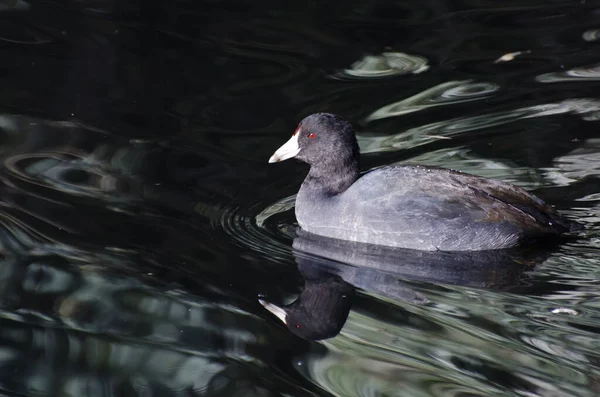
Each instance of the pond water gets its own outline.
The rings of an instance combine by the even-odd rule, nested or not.
[[[0,388],[5,396],[600,396],[600,1],[352,1],[348,2],[212,1],[140,2],[0,0]],[[362,171],[397,162],[439,165],[510,182],[530,190],[587,228],[575,238],[543,252],[449,257],[442,253],[384,253],[314,241],[298,232],[293,210],[294,198],[308,167],[295,161],[268,165],[268,157],[288,138],[303,117],[318,110],[340,114],[353,122],[360,140]],[[259,298],[281,305],[293,302],[300,295],[326,296],[316,303],[313,322],[333,322],[326,338],[311,338],[285,326],[259,303]],[[337,302],[338,313],[320,313],[330,299]]]

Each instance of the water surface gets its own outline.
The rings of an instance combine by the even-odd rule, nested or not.
[[[353,2],[147,2],[77,1],[69,2],[5,0],[0,6],[0,389],[7,396],[593,396],[600,394],[600,258],[600,94],[600,3],[596,1],[426,2],[357,1]],[[362,171],[393,163],[420,163],[448,167],[517,184],[538,195],[587,227],[583,235],[533,259],[507,262],[485,259],[443,268],[430,258],[372,267],[297,253],[292,247],[297,238],[292,199],[308,169],[299,163],[266,164],[270,155],[292,133],[301,117],[316,111],[336,112],[354,122],[363,154]],[[338,335],[318,341],[297,337],[259,304],[258,297],[280,304],[292,302],[313,277],[323,271],[335,273],[355,289],[349,314]]]

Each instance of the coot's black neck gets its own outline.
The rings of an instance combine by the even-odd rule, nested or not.
[[[333,158],[311,165],[310,171],[303,183],[301,189],[306,193],[313,193],[322,194],[328,196],[334,196],[344,192],[359,178],[359,164],[358,155],[346,157],[341,157]]]

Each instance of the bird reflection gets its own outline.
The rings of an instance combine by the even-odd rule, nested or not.
[[[286,325],[292,333],[309,340],[321,340],[331,338],[339,334],[348,317],[356,289],[388,299],[425,305],[428,301],[426,296],[410,287],[403,279],[482,288],[503,289],[520,285],[523,271],[532,269],[549,256],[550,251],[545,246],[535,246],[524,249],[454,252],[413,250],[373,245],[335,239],[314,235],[299,229],[293,244],[293,253],[301,273],[305,279],[305,285],[297,299],[288,305],[280,306],[261,299],[260,303]]]
[[[354,287],[341,278],[326,271],[320,272],[316,268],[318,275],[303,273],[305,277],[305,283],[303,291],[293,303],[284,307],[280,307],[272,303],[263,300],[259,301],[264,307],[279,318],[289,328],[292,333],[309,340],[319,340],[334,337],[339,333],[349,314],[351,306],[352,297],[354,293]],[[311,262],[306,264],[311,267]]]

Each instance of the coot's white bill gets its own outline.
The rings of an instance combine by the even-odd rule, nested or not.
[[[277,317],[285,324],[287,325],[287,323],[286,319],[287,315],[284,309],[271,303],[265,301],[261,299],[259,299],[260,304]]]
[[[299,146],[298,139],[300,133],[298,130],[287,142],[278,149],[275,152],[269,159],[269,163],[279,162],[294,157],[299,153],[301,149]]]

